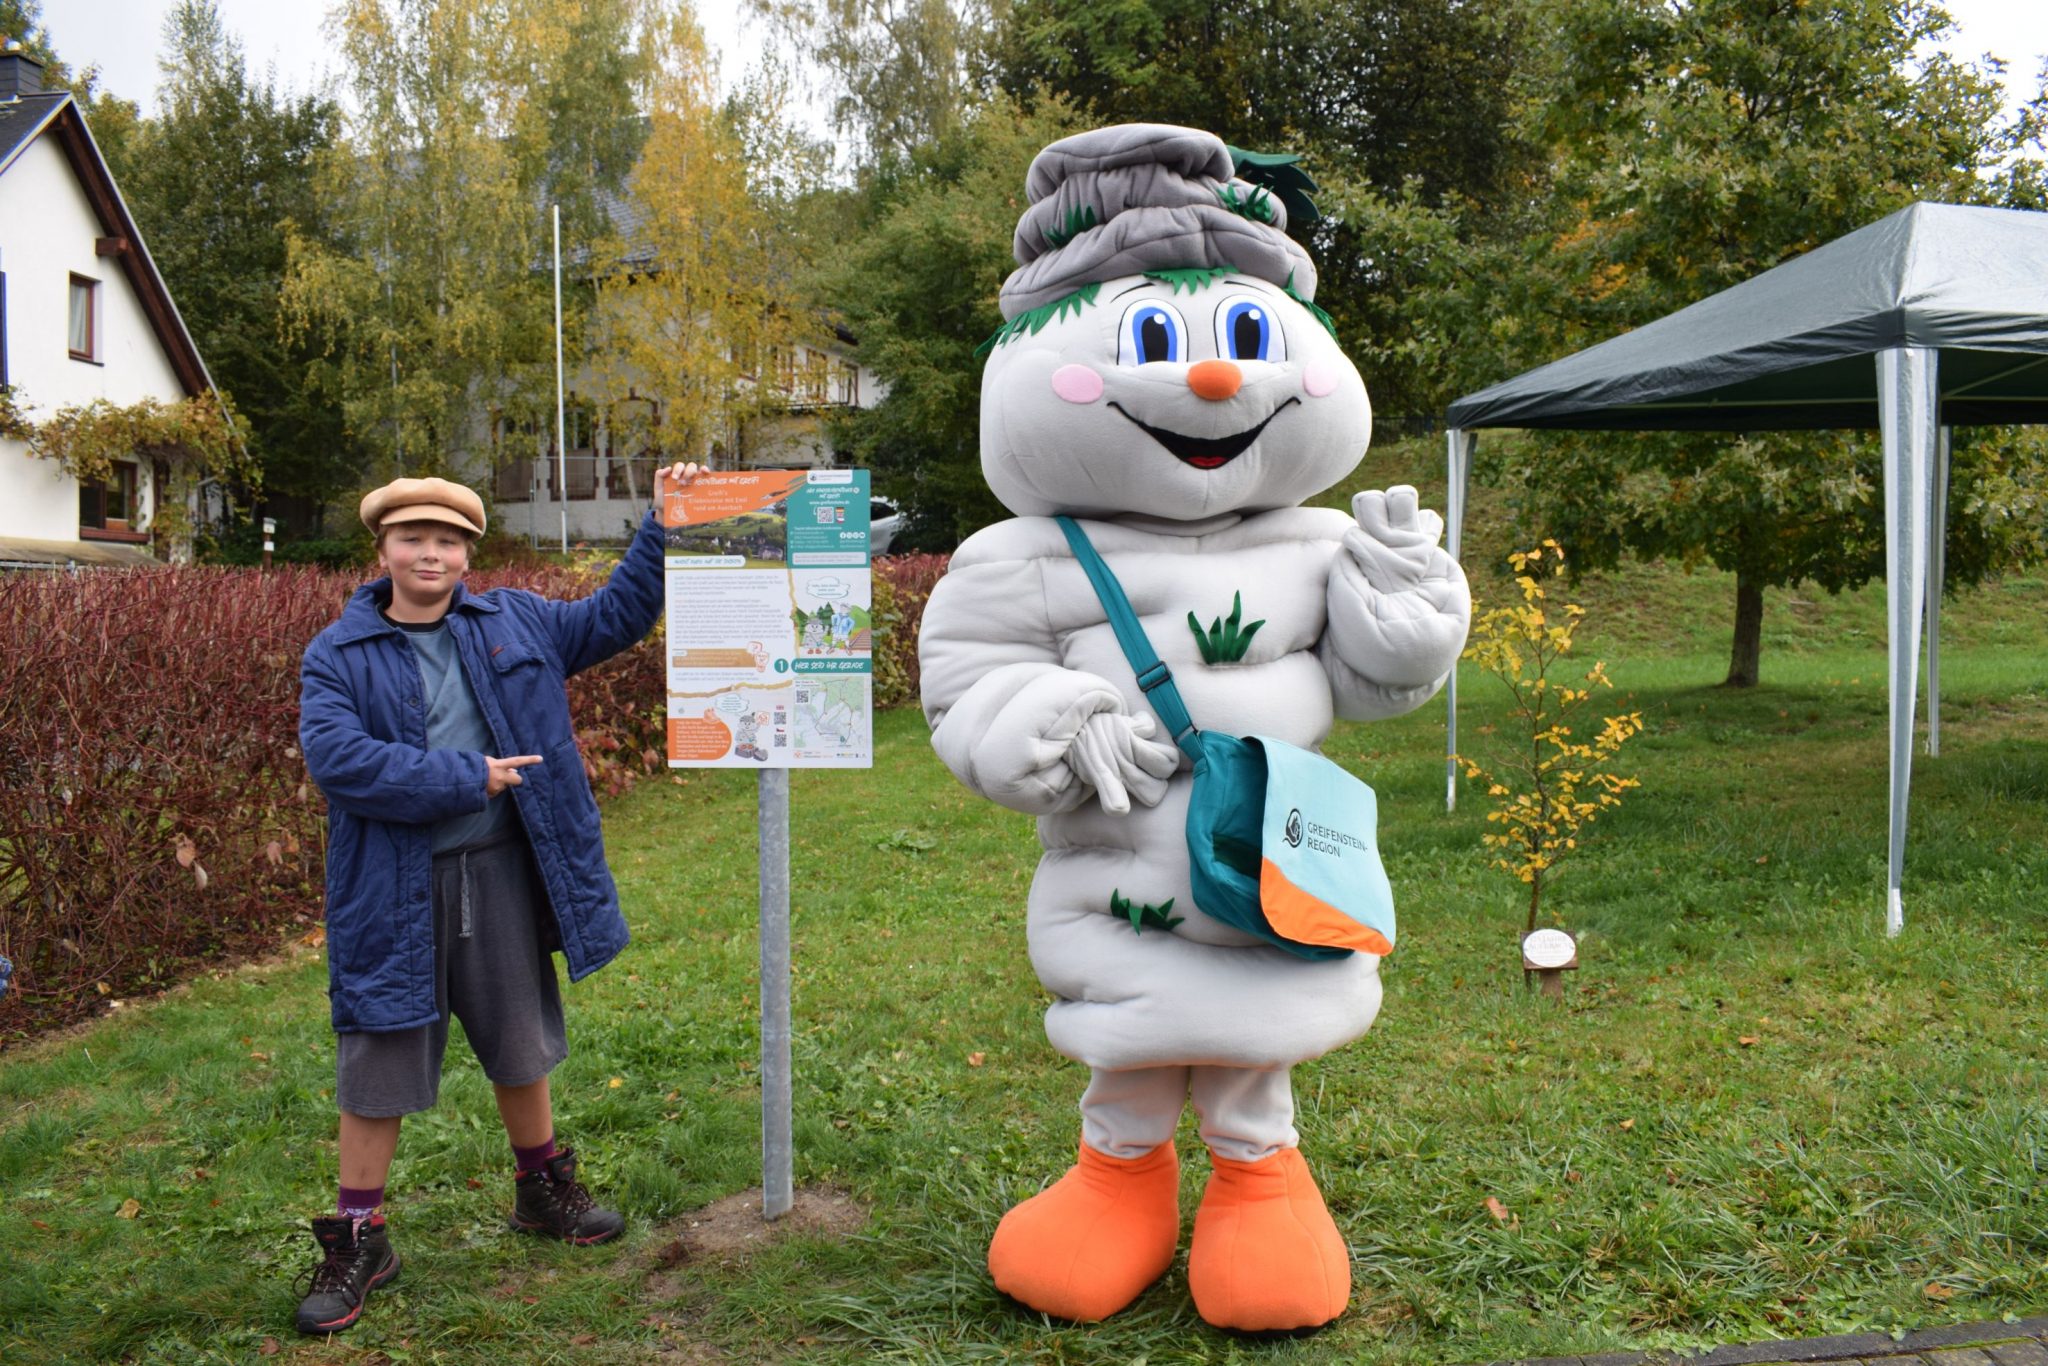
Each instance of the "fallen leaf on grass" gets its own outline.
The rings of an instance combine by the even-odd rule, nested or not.
[[[248,1055],[251,1060],[262,1062],[266,1062],[270,1061],[270,1055],[264,1052],[258,1051],[253,1051]]]
[[[326,938],[324,927],[316,927],[299,937],[299,942],[304,945],[317,948],[324,945]]]
[[[132,1220],[139,1216],[142,1207],[139,1201],[133,1198],[128,1198],[115,1213],[118,1218]]]
[[[985,1052],[977,1051],[968,1055],[967,1063],[970,1067],[979,1068],[985,1063],[986,1057]]]
[[[283,847],[280,841],[272,840],[265,846],[265,855],[271,866],[281,866],[284,861],[284,854]]]
[[[259,1354],[266,1357],[278,1355],[281,1350],[281,1343],[275,1337],[265,1337],[259,1347]]]
[[[1738,1042],[1741,1047],[1752,1047],[1760,1041],[1759,1036],[1751,1035],[1739,1036]]]
[[[1627,1131],[1632,1130],[1636,1122],[1633,1117],[1622,1121],[1618,1127],[1623,1131]]]
[[[1508,1210],[1497,1198],[1489,1196],[1485,1202],[1486,1211],[1496,1222],[1506,1222],[1510,1216]]]
[[[196,846],[189,836],[179,835],[176,842],[175,854],[176,859],[180,866],[188,868],[192,867],[196,861]]]
[[[624,1083],[622,1077],[614,1076],[608,1081],[607,1085],[609,1089],[617,1089],[622,1087]]]
[[[1938,1282],[1929,1282],[1924,1289],[1924,1295],[1931,1300],[1946,1301],[1952,1298],[1955,1293],[1954,1289]]]
[[[572,1345],[581,1346],[595,1345],[598,1340],[596,1334],[585,1333],[574,1336],[570,1340]]]
[[[40,1231],[48,1232],[51,1226],[41,1220],[31,1219],[29,1221],[33,1227]]]

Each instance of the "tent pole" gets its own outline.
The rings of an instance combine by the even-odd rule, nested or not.
[[[1889,681],[1890,753],[1887,935],[1896,936],[1903,930],[1902,882],[1922,612],[1926,599],[1926,565],[1938,420],[1937,351],[1909,345],[1876,353],[1879,411],[1883,445],[1885,492]]]
[[[1447,434],[1447,454],[1448,460],[1446,549],[1453,560],[1461,562],[1462,534],[1470,463],[1474,440],[1472,434],[1462,429],[1450,428]],[[1454,660],[1445,687],[1447,707],[1446,740],[1446,812],[1455,810],[1457,786],[1456,739],[1458,666]]]
[[[1944,590],[1948,487],[1950,479],[1952,429],[1946,424],[1940,426],[1931,491],[1931,509],[1929,527],[1928,579],[1925,620],[1928,719],[1926,753],[1931,756],[1940,756],[1939,714],[1939,667],[1940,661],[1939,620]]]

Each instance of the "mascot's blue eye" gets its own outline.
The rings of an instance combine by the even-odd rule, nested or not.
[[[1257,296],[1238,295],[1222,301],[1216,315],[1218,355],[1228,359],[1278,361],[1286,359],[1284,336],[1270,302]]]
[[[1183,362],[1187,360],[1187,329],[1184,319],[1172,305],[1156,300],[1139,300],[1126,310],[1119,329],[1118,364],[1130,366],[1162,362]]]

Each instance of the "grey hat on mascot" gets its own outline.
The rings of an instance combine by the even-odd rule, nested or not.
[[[1003,284],[999,303],[1006,320],[1054,301],[1084,284],[1165,269],[1230,267],[1269,282],[1307,303],[1315,296],[1316,272],[1305,250],[1287,235],[1290,207],[1304,227],[1316,214],[1306,195],[1315,184],[1294,165],[1295,157],[1241,152],[1206,131],[1162,124],[1127,124],[1083,132],[1050,144],[1034,158],[1025,183],[1029,205],[1018,224],[1012,247],[1019,266]]]

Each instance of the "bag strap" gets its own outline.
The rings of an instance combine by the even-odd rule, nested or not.
[[[1170,669],[1159,659],[1120,584],[1075,519],[1065,516],[1055,518],[1090,581],[1142,692],[1172,735],[1175,744],[1192,758],[1202,757],[1194,737],[1199,734],[1172,679]]]

